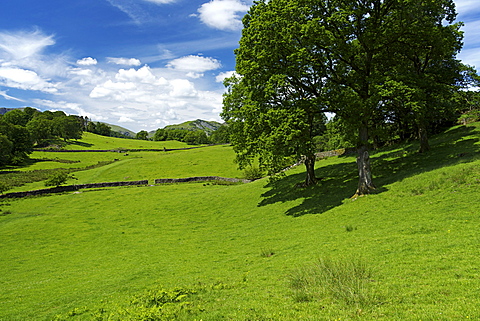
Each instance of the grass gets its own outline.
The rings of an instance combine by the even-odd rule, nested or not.
[[[194,147],[183,142],[173,141],[148,141],[129,139],[102,136],[87,132],[84,131],[82,139],[76,141],[72,141],[64,148],[67,150],[116,150],[139,149],[162,149],[164,148],[171,149]]]
[[[164,152],[131,152],[127,154],[111,152],[68,153],[62,152],[33,152],[32,157],[35,161],[22,168],[16,168],[14,173],[0,175],[0,180],[10,184],[16,178],[22,181],[29,181],[24,177],[31,176],[31,183],[12,188],[9,192],[18,191],[25,191],[43,188],[43,181],[51,175],[53,171],[65,168],[73,172],[77,180],[70,180],[67,184],[81,184],[118,181],[141,180],[146,179],[152,181],[158,178],[180,178],[196,176],[218,176],[236,178],[242,178],[243,174],[233,162],[234,154],[231,146],[210,146],[198,149]],[[96,166],[100,163],[105,166]]]
[[[433,152],[423,155],[415,154],[416,145],[402,145],[379,151],[372,156],[377,193],[351,201],[356,182],[354,157],[333,157],[317,163],[316,175],[323,178],[318,186],[302,189],[292,188],[304,175],[302,166],[289,171],[286,177],[275,183],[264,179],[242,185],[181,184],[103,189],[4,202],[0,207],[0,320],[50,320],[54,318],[70,320],[92,320],[94,315],[100,320],[140,319],[149,313],[161,320],[161,313],[170,313],[171,319],[202,320],[449,320],[480,318],[479,235],[480,226],[478,192],[480,186],[479,131],[478,127],[458,127],[432,139]],[[175,303],[153,305],[133,303],[136,298],[161,297],[161,293],[175,294],[175,288],[184,291],[185,295]],[[95,180],[109,177],[111,168],[102,172],[99,167]],[[191,157],[179,152],[171,155],[172,160]],[[140,160],[136,165],[142,172]],[[176,169],[168,169],[173,176]]]

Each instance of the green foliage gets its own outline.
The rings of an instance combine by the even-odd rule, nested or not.
[[[369,0],[360,2],[315,0],[272,0],[255,2],[243,20],[244,26],[240,46],[236,51],[236,74],[226,81],[227,88],[222,116],[231,127],[232,139],[240,166],[248,165],[257,155],[261,165],[273,173],[280,169],[278,160],[288,156],[307,155],[306,185],[316,180],[308,166],[314,163],[312,156],[315,143],[327,145],[328,139],[313,138],[324,134],[316,132],[317,124],[321,124],[323,112],[333,112],[341,118],[349,133],[355,131],[357,136],[349,136],[348,140],[358,146],[363,156],[359,160],[359,182],[357,193],[365,194],[374,189],[368,157],[364,157],[371,140],[376,148],[397,139],[411,138],[418,133],[421,153],[429,150],[428,137],[432,130],[454,121],[453,94],[460,89],[465,81],[465,67],[455,58],[462,46],[461,23],[454,23],[456,12],[452,1],[431,1],[427,3],[404,0],[394,2]]]
[[[59,137],[66,141],[70,139],[81,139],[83,131],[82,128],[82,122],[78,116],[70,115],[68,116],[64,115],[60,115],[53,118],[53,123],[54,133]]]
[[[168,135],[165,131],[165,129],[159,129],[161,128],[157,129],[153,137],[153,140],[156,141],[163,141],[167,140],[168,136]]]
[[[9,186],[6,182],[0,181],[0,194],[2,194],[11,188],[10,185]]]
[[[86,130],[86,131],[103,136],[111,136],[112,132],[112,128],[108,125],[104,123],[98,122],[95,123],[90,121],[87,123]]]
[[[1,152],[2,159],[7,162],[0,165],[11,164],[20,164],[26,160],[28,156],[32,151],[33,146],[28,130],[24,127],[6,122],[5,122],[3,117],[0,121],[0,133],[3,137],[0,142],[5,149]]]
[[[6,135],[0,134],[0,165],[4,165],[9,163],[11,159],[12,155],[13,144],[8,138]]]
[[[139,140],[148,140],[148,132],[144,130],[142,130],[136,134],[135,138]]]
[[[191,131],[187,133],[183,139],[183,141],[187,143],[188,144],[198,145],[203,144],[207,144],[209,143],[209,139],[204,131]]]
[[[44,185],[47,186],[55,186],[57,187],[61,185],[66,183],[68,179],[75,179],[75,177],[74,176],[62,171],[56,171],[45,181]]]
[[[243,170],[244,178],[250,180],[256,180],[264,177],[265,176],[264,171],[259,168],[259,167],[254,165],[250,165]]]
[[[86,307],[75,308],[63,315],[61,314],[55,316],[53,321],[66,321],[74,318],[80,316],[89,320],[106,321],[111,320],[164,321],[175,320],[188,318],[192,313],[197,313],[201,310],[187,300],[196,294],[197,290],[182,288],[176,288],[171,290],[167,290],[160,288],[154,288],[134,297],[127,306],[117,307],[103,307],[95,309],[90,309]]]
[[[53,138],[54,134],[54,125],[53,120],[48,119],[43,117],[35,117],[27,123],[26,127],[30,134],[32,139],[37,146],[42,146],[46,144],[49,140]]]
[[[214,144],[221,144],[230,143],[230,134],[229,127],[226,125],[222,125],[216,130],[212,133],[210,137],[210,141]]]
[[[224,96],[224,108],[221,116],[229,125],[231,141],[237,154],[237,161],[241,169],[249,165],[257,157],[261,167],[267,169],[269,174],[277,173],[284,165],[283,161],[287,156],[299,159],[303,155],[307,156],[306,186],[314,182],[313,172],[315,147],[313,138],[322,133],[326,119],[323,112],[328,111],[325,87],[324,59],[319,55],[312,38],[304,37],[304,23],[306,19],[304,9],[298,2],[280,1],[258,1],[244,18],[244,29],[239,47],[236,51],[236,75],[226,80],[227,92]]]

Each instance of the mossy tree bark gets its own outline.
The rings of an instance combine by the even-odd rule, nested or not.
[[[356,197],[368,194],[376,188],[372,181],[372,175],[370,163],[370,159],[368,151],[368,130],[366,126],[362,126],[359,131],[360,144],[358,148],[357,165],[358,169],[359,177],[358,187],[354,197]]]
[[[312,155],[308,155],[305,157],[306,177],[305,182],[305,186],[311,186],[316,184],[317,183],[317,179],[315,176],[315,168],[314,168],[316,157],[313,153]]]

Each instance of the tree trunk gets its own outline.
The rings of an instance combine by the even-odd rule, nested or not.
[[[364,195],[369,194],[375,187],[372,181],[372,176],[371,172],[370,161],[367,144],[368,144],[368,132],[367,127],[362,127],[359,132],[360,144],[358,151],[357,164],[359,176],[359,181],[357,191],[353,197],[356,197]]]
[[[315,176],[315,168],[314,168],[316,157],[313,153],[313,155],[308,155],[305,157],[306,177],[304,186],[311,186],[316,184],[317,180]]]
[[[420,144],[419,153],[423,153],[429,151],[430,149],[429,143],[428,140],[427,131],[424,125],[423,124],[419,124],[418,127],[419,142]]]

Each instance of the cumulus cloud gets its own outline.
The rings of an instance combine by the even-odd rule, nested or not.
[[[211,0],[211,1],[202,5],[198,10],[200,20],[208,26],[216,29],[225,30],[240,30],[242,26],[241,18],[244,12],[248,12],[249,6],[239,0]]]
[[[145,66],[137,70],[133,68],[127,70],[123,69],[120,69],[115,76],[115,80],[125,82],[131,81],[149,84],[156,84],[161,85],[166,83],[166,80],[163,78],[159,78],[155,77],[148,66]]]
[[[108,57],[107,59],[108,63],[119,65],[135,66],[139,66],[141,65],[141,61],[139,59],[133,58],[118,58]]]
[[[152,68],[147,65],[141,66],[140,59],[125,57],[108,57],[98,61],[91,56],[75,57],[65,54],[51,54],[44,49],[55,44],[55,38],[37,30],[29,32],[15,32],[5,33],[0,31],[0,99],[14,100],[43,109],[62,110],[68,113],[86,116],[95,121],[103,121],[111,123],[125,123],[133,130],[152,130],[170,124],[193,119],[219,119],[218,113],[221,109],[223,89],[200,78],[204,72],[220,69],[221,65],[219,60],[199,55],[187,56],[172,60],[174,53],[170,52],[165,60],[171,60],[169,64],[162,68]],[[25,96],[18,96],[18,90],[15,95],[8,92],[9,88],[24,90]],[[38,96],[24,101],[19,98]],[[211,92],[205,88],[214,88]]]
[[[234,75],[235,73],[235,71],[225,71],[227,72],[222,72],[216,76],[216,82],[223,83],[223,82],[225,79],[230,77]]]
[[[76,62],[78,65],[86,66],[97,65],[97,60],[91,57],[86,57],[81,59]]]
[[[197,56],[191,55],[171,60],[167,65],[167,67],[180,71],[187,72],[187,77],[194,78],[199,78],[203,76],[203,72],[211,70],[215,70],[221,68],[221,63],[217,60],[213,58],[207,57]]]

